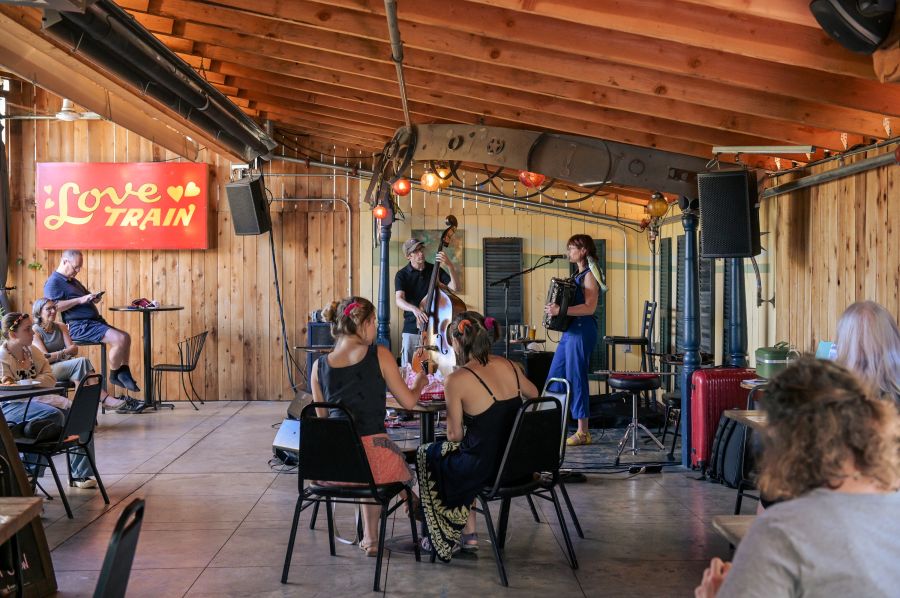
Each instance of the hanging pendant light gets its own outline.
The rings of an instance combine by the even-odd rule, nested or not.
[[[452,181],[451,171],[449,167],[443,166],[439,166],[434,169],[439,178],[439,184],[441,188],[446,188],[451,185]]]
[[[395,194],[399,196],[405,196],[409,194],[411,190],[411,183],[409,179],[404,177],[399,178],[393,183],[392,188]]]
[[[420,181],[422,188],[427,192],[436,192],[440,187],[440,178],[427,165]]]
[[[386,207],[382,204],[378,204],[373,208],[372,212],[374,217],[379,220],[382,220],[387,217],[388,211]]]
[[[518,178],[521,183],[528,188],[533,188],[540,187],[544,182],[546,178],[545,175],[523,170],[518,173]]]

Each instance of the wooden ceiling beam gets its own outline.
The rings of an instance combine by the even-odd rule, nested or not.
[[[484,116],[493,114],[506,117],[520,108],[569,117],[590,122],[609,122],[618,112],[584,102],[579,102],[496,86],[487,86],[465,79],[455,78],[451,81],[426,73],[410,72],[408,92],[411,112],[430,118],[435,117],[457,122],[471,122],[471,115]],[[613,107],[619,106],[619,98],[627,97],[625,108],[633,110],[636,105],[644,106],[647,116],[656,116],[678,122],[716,129],[718,133],[714,144],[721,145],[731,136],[726,133],[740,133],[788,144],[808,144],[835,150],[842,148],[838,132],[710,108],[704,108],[668,99],[644,96],[621,90],[601,90],[605,101]],[[218,74],[235,75],[244,81],[259,80],[265,85],[273,84],[283,89],[295,89],[320,95],[332,95],[390,106],[400,106],[396,83],[341,73],[339,85],[334,83],[334,72],[320,67],[294,64],[291,73],[268,71],[248,65],[249,56],[240,54],[231,60],[217,61],[210,67]],[[597,88],[558,79],[560,87],[567,91],[574,87],[585,94],[597,93]],[[848,145],[863,143],[862,135],[850,135]],[[546,119],[539,126],[545,127]]]
[[[848,51],[832,40],[818,27],[802,26],[709,7],[700,10],[688,3],[671,0],[629,0],[626,8],[620,0],[536,0],[525,3],[520,0],[468,0],[491,8],[467,20],[469,24],[485,27],[485,35],[491,35],[489,27],[504,23],[504,36],[512,29],[533,33],[535,26],[541,34],[531,38],[551,42],[565,29],[576,39],[597,30],[612,30],[648,38],[648,43],[659,40],[782,64],[800,66],[828,73],[868,79],[875,79],[871,59]],[[400,15],[405,19],[414,10],[417,23],[429,14],[433,0],[402,6]],[[461,13],[469,13],[468,2],[456,2],[434,17],[451,22]]]
[[[285,109],[275,105],[257,103],[257,109],[276,123],[283,123],[294,128],[301,127],[305,130],[315,129],[320,131],[339,134],[349,138],[353,138],[375,144],[380,148],[391,138],[393,132],[384,134],[365,130],[357,127],[352,123],[335,123],[322,119],[316,115],[313,115],[296,110]]]
[[[494,38],[483,34],[484,23],[498,23],[496,12],[464,2],[434,3],[434,11],[421,20],[443,16],[440,27],[412,21],[424,12],[423,6],[434,0],[420,0],[399,11],[404,46],[494,64],[499,61],[531,72],[597,81],[624,80],[637,68],[654,78],[663,75],[746,89],[885,115],[900,116],[900,87],[893,88],[875,81],[836,75],[827,76],[810,69],[752,59],[658,40],[652,43],[646,38],[616,31],[592,28],[580,35],[573,34],[568,23],[555,35],[545,35],[539,18],[532,28],[507,27]],[[252,14],[269,15],[337,32],[378,40],[387,39],[383,4],[370,0],[329,0],[327,5],[298,0],[286,3],[275,0],[259,0],[252,5]],[[162,6],[179,6],[188,14],[192,7],[209,6],[186,0],[160,0]],[[221,4],[244,7],[244,0],[220,0]],[[284,22],[274,21],[277,35],[277,29]],[[610,72],[615,67],[622,75]]]
[[[767,19],[811,27],[818,27],[818,24],[808,8],[808,1],[738,0],[680,0],[693,5],[703,7],[699,10],[711,7],[738,14],[745,14]],[[532,0],[521,0],[526,3]]]
[[[820,128],[883,137],[882,117],[865,111],[829,106],[801,100],[791,100],[771,94],[733,88],[684,76],[678,76],[610,64],[606,72],[581,82],[560,76],[555,72],[538,77],[532,70],[461,60],[453,56],[408,49],[405,63],[411,68],[448,73],[460,72],[471,78],[487,84],[503,86],[517,90],[529,90],[601,104],[616,86],[634,92],[638,102],[629,111],[642,112],[640,100],[646,93],[648,104],[670,98],[683,102],[762,117],[791,121]],[[197,18],[206,18],[222,26],[234,25],[236,19],[245,24],[255,24],[257,28],[267,27],[266,36],[289,34],[288,39],[310,44],[308,50],[294,50],[294,60],[303,55],[305,63],[355,74],[363,72],[366,64],[345,56],[342,65],[336,66],[334,55],[321,55],[315,48],[323,48],[335,52],[346,52],[356,42],[354,37],[333,32],[330,37],[309,27],[272,20],[258,21],[265,15],[255,15],[233,10],[199,5],[205,8]],[[363,40],[357,50],[359,56],[388,56],[387,44]],[[179,0],[173,7],[191,11],[197,5]],[[521,60],[526,68],[530,68],[532,58],[523,56]],[[288,6],[281,12],[290,15],[294,12]],[[168,6],[176,0],[168,0]]]

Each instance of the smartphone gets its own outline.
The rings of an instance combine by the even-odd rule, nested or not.
[[[102,297],[105,293],[105,291],[101,291],[99,292],[94,294],[94,297],[93,302],[98,302]]]

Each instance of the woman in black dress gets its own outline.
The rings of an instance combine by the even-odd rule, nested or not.
[[[428,551],[433,546],[439,558],[448,562],[456,543],[470,550],[478,548],[471,506],[478,492],[495,477],[522,399],[538,397],[538,390],[511,361],[490,354],[491,345],[499,338],[499,326],[493,318],[485,318],[475,311],[467,311],[456,316],[448,328],[451,342],[461,367],[448,377],[445,384],[445,395],[447,403],[447,441],[427,444],[418,447],[417,472],[420,491],[420,498],[426,521],[423,546]]]

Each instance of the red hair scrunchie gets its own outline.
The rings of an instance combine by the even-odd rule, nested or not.
[[[470,327],[473,325],[471,321],[467,319],[463,319],[458,323],[457,330],[459,334],[464,334],[466,327]]]
[[[353,310],[354,309],[360,305],[359,303],[354,301],[349,304],[344,308],[343,313],[344,316],[350,316]]]
[[[496,325],[496,319],[492,317],[489,316],[484,319],[484,324],[486,329],[490,331],[493,331]]]

